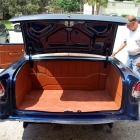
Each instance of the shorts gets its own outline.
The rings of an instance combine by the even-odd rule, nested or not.
[[[126,62],[126,66],[130,68],[134,73],[140,77],[140,66],[136,66],[136,61],[137,63],[138,58],[140,58],[140,54],[133,56],[128,54],[127,61]]]

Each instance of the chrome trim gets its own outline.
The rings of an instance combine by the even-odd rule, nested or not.
[[[45,54],[40,54],[32,55],[32,58],[36,58],[47,57],[86,57],[97,58],[101,58],[106,59],[106,56],[99,55],[93,54],[78,53],[49,53]],[[112,56],[110,56],[109,59],[112,60],[115,58]],[[25,55],[26,58],[30,56],[26,55]]]
[[[99,59],[106,60],[106,56],[97,55],[93,54],[89,54],[77,53],[50,53],[46,54],[42,54],[32,55],[32,59],[38,59],[36,60],[43,59],[46,57],[50,58],[48,57],[55,57],[53,58],[57,57],[61,57],[59,58],[64,57],[71,57],[80,59],[80,58],[84,59],[85,58],[98,58],[99,61]],[[109,56],[108,59],[108,61],[110,61],[114,60],[114,57],[113,56]],[[24,58],[25,56],[25,60],[26,58],[28,61],[29,57],[29,56],[25,54]]]
[[[56,120],[46,120],[48,121],[44,120],[33,120],[25,119],[19,120],[21,119],[16,119],[16,121],[30,122],[41,123],[48,123],[63,124],[75,124],[79,125],[84,124],[84,125],[88,124],[86,125],[93,124],[103,124],[116,122],[118,120],[106,120],[94,121],[90,120],[84,121],[80,120],[82,121],[78,120],[74,121],[75,120],[71,121],[73,120],[68,121]]]

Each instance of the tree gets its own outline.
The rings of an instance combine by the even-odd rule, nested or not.
[[[56,9],[59,9],[62,13],[67,11],[68,12],[73,12],[80,11],[80,0],[53,0],[53,3],[52,1],[51,6],[53,5],[53,6],[58,8]]]
[[[10,15],[14,16],[17,15],[24,14],[22,15],[32,14],[36,14],[41,13],[45,11],[45,6],[48,5],[48,1],[50,0],[9,0],[10,2],[9,7],[9,11]]]
[[[57,0],[53,0],[48,2],[48,6],[46,6],[46,11],[47,9],[48,13],[60,13],[60,8],[58,4],[57,5]]]
[[[134,0],[134,2],[139,3],[140,3],[140,0]]]
[[[83,3],[87,3],[92,6],[92,14],[98,14],[99,12],[99,10],[100,6],[107,7],[108,1],[109,0],[83,0]],[[96,10],[96,13],[94,13],[94,9],[95,11]],[[96,8],[96,9],[95,9],[95,8]]]
[[[10,16],[9,13],[9,4],[10,4],[9,0],[1,0],[0,9],[1,18],[5,17],[3,18],[5,19]]]
[[[38,12],[42,12],[45,11],[45,8],[51,0],[40,0],[36,1],[36,5],[37,3],[39,6]],[[33,0],[34,4],[35,2],[34,0]]]
[[[96,7],[97,15],[99,12],[100,6],[107,7],[108,1],[109,0],[97,0],[96,3]]]

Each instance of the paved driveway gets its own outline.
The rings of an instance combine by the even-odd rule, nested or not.
[[[114,125],[113,129],[108,129],[110,128],[106,125],[70,125],[50,124],[31,124],[25,129],[22,128],[22,123],[20,122],[11,122],[7,121],[7,122],[0,123],[0,139],[3,140],[140,140],[140,122],[135,123],[133,122],[120,122],[114,123]]]
[[[10,35],[10,43],[23,43],[22,33],[19,31],[17,32],[13,31],[9,31]]]

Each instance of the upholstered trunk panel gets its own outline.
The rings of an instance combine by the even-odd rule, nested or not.
[[[56,60],[52,61],[48,61],[34,62],[33,68],[30,68],[29,63],[25,64],[19,72],[16,78],[16,104],[19,109],[32,110],[48,111],[55,112],[63,112],[68,109],[70,109],[75,112],[80,109],[83,112],[90,111],[113,110],[117,110],[121,107],[122,95],[122,80],[119,74],[116,69],[113,65],[109,64],[107,68],[104,68],[104,62],[87,61],[81,60],[83,61],[67,60]],[[26,80],[23,82],[23,78]]]
[[[108,65],[108,68],[104,68],[104,63],[102,62],[82,61],[64,61],[60,60],[62,61],[50,61],[38,62],[34,63],[34,68],[32,69],[30,69],[30,76],[33,82],[32,85],[34,90],[35,89],[59,89],[82,90],[93,90],[104,89],[105,87],[105,83],[107,75],[108,75],[109,67]]]

